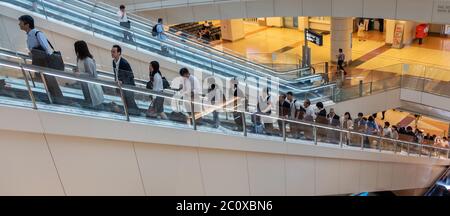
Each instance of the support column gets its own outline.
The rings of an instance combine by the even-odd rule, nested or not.
[[[243,39],[245,36],[243,19],[232,19],[230,20],[221,20],[221,35],[223,40],[234,41],[241,39]]]
[[[298,17],[298,28],[300,31],[304,31],[305,28],[309,28],[309,24],[308,17],[304,17],[305,16],[301,17]]]
[[[343,49],[346,58],[346,62],[350,64],[352,57],[352,44],[353,22],[353,18],[343,18],[331,17],[331,42],[330,59],[332,63],[337,63],[337,56],[339,48]]]

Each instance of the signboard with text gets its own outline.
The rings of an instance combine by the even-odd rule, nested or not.
[[[395,48],[402,48],[403,46],[403,42],[404,26],[403,24],[397,23],[394,30],[394,33],[392,47]]]
[[[306,32],[306,36],[307,40],[319,46],[322,46],[323,44],[323,35],[321,34],[308,29]]]

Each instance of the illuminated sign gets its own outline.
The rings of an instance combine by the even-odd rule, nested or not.
[[[307,40],[319,46],[322,46],[323,44],[323,35],[321,34],[308,29],[306,32],[306,36]]]

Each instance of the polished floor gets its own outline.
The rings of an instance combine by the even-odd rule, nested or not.
[[[421,130],[426,134],[434,135],[442,137],[447,136],[449,127],[448,123],[431,118],[423,116],[416,120],[415,116],[409,112],[405,112],[397,110],[387,110],[385,113],[385,117],[382,121],[382,112],[377,113],[376,123],[383,126],[384,122],[388,122],[392,125],[396,125],[400,127],[405,127],[410,126],[414,129],[417,128]]]
[[[444,81],[450,81],[450,38],[446,38],[435,36],[430,36],[425,39],[422,45],[419,45],[417,41],[400,49],[385,47],[385,34],[377,31],[366,32],[366,41],[359,41],[355,34],[353,35],[352,46],[352,59],[353,63],[348,66],[347,84],[353,85],[361,80],[367,81],[380,80],[392,73],[401,74],[402,70],[394,69],[396,65],[403,63],[425,66],[419,69],[409,70],[411,75],[421,76]],[[280,71],[288,70],[299,66],[299,60],[301,59],[302,47],[304,43],[304,36],[303,32],[295,29],[279,28],[273,27],[260,27],[255,24],[245,23],[246,38],[232,42],[223,42],[217,45],[216,48],[238,54],[250,60],[273,67]],[[313,64],[330,61],[330,35],[324,35],[324,45],[320,47],[310,43]],[[387,72],[387,74],[383,74],[379,71]],[[332,66],[332,71],[337,69]],[[372,72],[376,69],[376,73]]]

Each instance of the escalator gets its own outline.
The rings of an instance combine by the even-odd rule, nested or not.
[[[450,196],[450,168],[446,168],[448,169],[443,173],[441,177],[439,177],[437,181],[435,183],[424,195],[425,196]]]
[[[76,116],[119,121],[125,121],[133,123],[163,127],[170,129],[183,129],[234,136],[241,136],[274,141],[282,143],[287,141],[300,144],[312,144],[336,148],[352,149],[358,151],[366,151],[417,157],[431,157],[440,159],[449,157],[449,149],[424,145],[402,140],[393,140],[388,138],[346,130],[315,122],[296,121],[277,117],[277,110],[271,115],[256,112],[255,104],[250,103],[246,105],[245,98],[231,97],[225,99],[224,103],[210,104],[208,99],[201,94],[198,101],[179,97],[179,92],[166,89],[162,92],[155,92],[139,86],[120,85],[115,82],[111,73],[99,71],[100,76],[96,79],[75,74],[70,72],[71,65],[66,65],[66,71],[60,71],[35,66],[28,64],[27,56],[11,55],[0,51],[0,107],[18,107]],[[83,84],[100,85],[104,96],[101,104],[93,106],[89,102],[88,98],[82,88]],[[63,94],[61,100],[52,100],[42,74],[55,77]],[[161,119],[153,115],[149,115],[154,97],[164,97],[163,112],[167,114],[168,119]],[[257,127],[257,118],[264,119],[265,124],[268,118],[274,124],[267,125],[260,131]],[[138,107],[132,112],[125,102],[127,97],[132,97]],[[302,133],[293,133],[294,127],[301,127]],[[376,140],[381,145],[367,145]],[[195,108],[194,112],[190,112],[189,109]]]
[[[210,47],[200,45],[191,41],[188,42],[177,36],[170,35],[169,40],[162,44],[160,40],[150,37],[151,25],[145,24],[137,20],[132,19],[133,23],[132,29],[134,37],[132,44],[138,49],[148,50],[155,53],[159,53],[165,56],[190,65],[207,70],[218,76],[227,77],[240,78],[244,80],[258,79],[261,77],[271,76],[272,78],[276,73],[260,65],[252,63],[234,56],[215,50]],[[120,41],[122,40],[123,31],[115,19],[115,12],[110,9],[98,6],[87,1],[67,1],[50,0],[46,1],[39,1],[40,5],[37,8],[37,12],[54,19],[91,31],[95,34],[105,36]],[[330,91],[334,88],[335,84],[328,84],[323,86],[317,85],[323,77],[319,74],[312,74],[310,69],[306,68],[293,71],[288,71],[286,75],[280,75],[278,80],[272,81],[278,84],[280,91],[285,92],[292,91],[299,98],[310,98],[314,100],[329,100]],[[5,0],[7,2],[26,9],[32,9],[32,1],[28,0]],[[161,46],[168,47],[169,53],[161,53]],[[294,74],[293,79],[284,79],[289,78]]]

